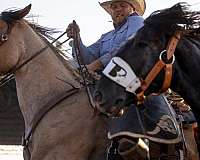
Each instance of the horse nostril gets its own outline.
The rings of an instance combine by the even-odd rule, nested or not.
[[[103,96],[102,96],[101,92],[97,91],[95,91],[94,95],[94,99],[96,102],[100,102],[101,101]]]

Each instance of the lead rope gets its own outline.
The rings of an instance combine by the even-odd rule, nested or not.
[[[86,75],[90,75],[89,74],[88,70],[85,64],[83,63],[82,65],[82,61],[83,59],[81,55],[80,46],[80,41],[79,37],[78,28],[76,27],[77,25],[75,20],[73,20],[73,26],[74,38],[74,42],[75,54],[77,61],[80,71],[81,76],[83,80],[83,84],[86,88],[86,92],[89,99],[89,103],[94,110],[96,114],[96,109],[95,104],[92,97],[88,84],[87,80],[86,79]]]

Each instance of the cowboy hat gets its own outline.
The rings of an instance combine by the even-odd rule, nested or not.
[[[101,3],[99,1],[100,6],[104,9],[110,14],[111,14],[111,9],[110,7],[113,2],[116,2],[121,1],[126,2],[130,4],[135,8],[137,13],[142,16],[144,14],[146,7],[146,5],[145,0],[108,0],[110,1],[106,1]]]

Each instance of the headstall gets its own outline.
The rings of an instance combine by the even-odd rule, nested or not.
[[[181,36],[181,31],[176,31],[175,33],[170,39],[167,46],[167,49],[162,51],[160,54],[159,59],[148,74],[144,80],[139,77],[137,77],[135,73],[128,63],[121,58],[119,57],[113,57],[109,64],[106,67],[103,72],[104,75],[113,81],[126,88],[126,91],[133,93],[136,95],[138,102],[143,102],[145,97],[144,93],[148,88],[152,82],[158,75],[161,71],[163,68],[165,72],[165,75],[162,87],[159,92],[161,93],[166,91],[169,87],[171,83],[172,75],[172,66],[175,60],[175,58],[174,53]],[[164,55],[165,53],[167,57],[167,61],[163,59]]]

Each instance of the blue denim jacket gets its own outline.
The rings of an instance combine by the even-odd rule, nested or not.
[[[114,55],[116,54],[116,50],[118,50],[122,44],[124,44],[129,38],[134,36],[138,30],[139,29],[143,26],[143,23],[144,19],[140,16],[130,16],[126,19],[128,20],[121,26],[113,30],[102,35],[100,39],[98,41],[91,45],[87,47],[81,42],[80,43],[80,50],[82,58],[84,64],[89,64],[95,60],[99,58],[103,65],[106,66]]]

